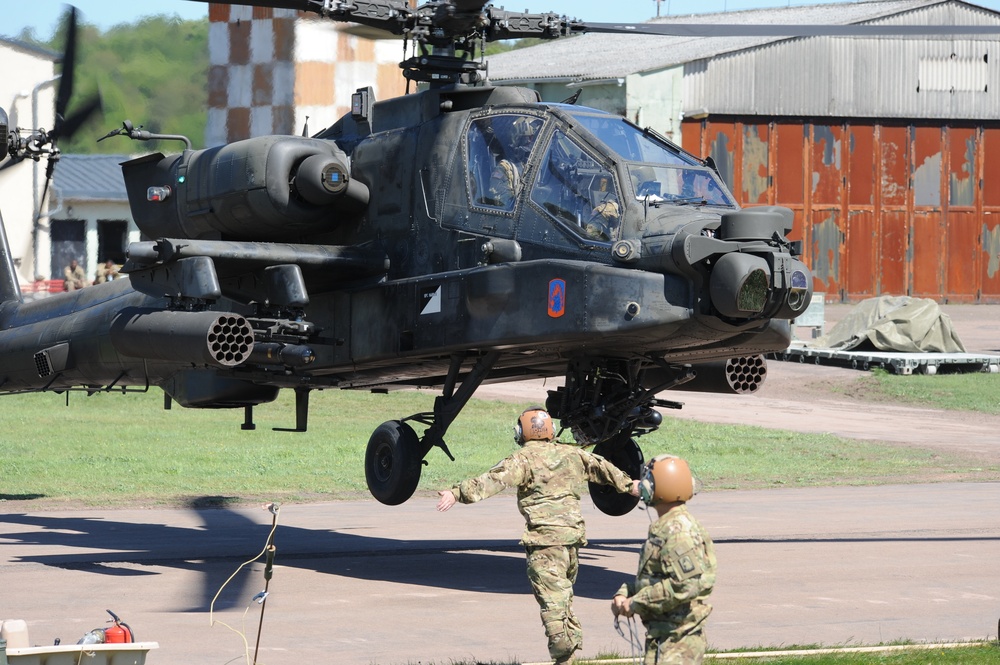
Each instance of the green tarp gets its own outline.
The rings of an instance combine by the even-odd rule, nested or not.
[[[862,301],[857,305],[825,335],[810,342],[807,346],[814,348],[828,348],[844,350],[874,350],[914,353],[945,353],[966,352],[964,347],[952,325],[950,317],[942,312],[938,304],[934,300],[901,296],[882,296]]]

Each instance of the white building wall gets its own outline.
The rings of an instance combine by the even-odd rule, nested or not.
[[[32,92],[41,84],[55,77],[54,60],[37,53],[0,41],[0,61],[4,75],[0,77],[0,106],[8,113],[11,127],[19,127],[29,130],[34,126],[49,128],[53,126],[55,90],[57,83],[49,83],[36,91],[34,109]],[[36,272],[46,273],[48,261],[47,248],[39,247],[39,257],[43,263],[37,267],[34,263],[33,233],[35,200],[40,198],[44,181],[45,160],[38,163],[28,160],[0,172],[0,208],[6,228],[11,251],[18,268],[19,278],[22,283],[31,283]],[[43,236],[47,239],[47,220],[43,216],[40,222]]]
[[[664,70],[634,74],[627,77],[625,87],[627,94],[625,116],[640,127],[650,127],[676,143],[681,143],[680,130],[682,114],[683,67],[676,67]]]

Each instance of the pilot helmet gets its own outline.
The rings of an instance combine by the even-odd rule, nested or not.
[[[529,117],[517,117],[512,121],[509,133],[510,140],[515,150],[525,155],[529,152],[534,140],[537,129],[536,124]]]
[[[691,499],[697,491],[697,482],[692,473],[687,462],[682,458],[668,454],[661,454],[652,459],[642,468],[640,484],[640,497],[647,506],[653,506],[659,503],[678,502],[685,502]]]
[[[515,425],[515,440],[518,445],[523,445],[528,441],[538,440],[551,441],[555,439],[555,433],[552,418],[542,407],[531,407],[523,412]]]

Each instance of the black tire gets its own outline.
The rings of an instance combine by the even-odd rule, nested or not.
[[[643,464],[643,454],[636,441],[628,435],[619,436],[600,443],[595,446],[593,452],[603,457],[628,474],[633,480],[639,479]],[[588,482],[590,496],[596,506],[601,512],[613,516],[623,516],[635,508],[639,501],[639,497],[621,493],[612,487]]]
[[[413,494],[420,479],[421,467],[421,456],[419,450],[419,439],[414,430],[406,423],[399,421],[388,421],[379,426],[373,433],[368,442],[365,459],[365,470],[368,489],[374,498],[385,505],[398,505],[409,499]]]

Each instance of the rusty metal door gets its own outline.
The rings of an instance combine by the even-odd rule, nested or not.
[[[875,212],[876,208],[875,167],[875,127],[871,125],[856,125],[848,128],[847,192],[848,202],[848,212],[844,254],[845,258],[845,290],[847,299],[862,299],[874,296],[878,288],[877,271],[878,255],[878,243]]]
[[[980,297],[983,302],[1000,302],[1000,160],[995,157],[1000,154],[1000,127],[988,127],[983,129],[981,145],[982,183],[981,189],[982,209],[982,218],[976,221],[981,233],[980,250]]]
[[[881,126],[879,130],[879,139],[876,149],[879,167],[878,192],[879,209],[878,234],[879,257],[878,274],[878,295],[906,295],[908,291],[909,258],[908,254],[910,217],[909,208],[909,178],[910,146],[908,129],[903,126]]]
[[[807,257],[816,281],[816,290],[830,294],[840,294],[842,281],[841,270],[845,238],[843,161],[845,157],[844,150],[844,130],[842,126],[830,125],[811,125],[807,155],[807,173],[809,177],[809,187],[807,191],[807,222],[810,227],[811,240]]]
[[[1000,153],[1000,127],[897,124],[859,121],[840,124],[813,124],[794,119],[772,119],[768,125],[755,118],[688,122],[682,131],[685,147],[698,155],[712,154],[740,205],[776,204],[791,208],[796,215],[792,238],[803,241],[805,260],[814,273],[814,288],[837,300],[854,301],[877,295],[910,295],[954,302],[1000,302],[1000,160],[986,158]]]
[[[946,202],[946,247],[945,296],[948,302],[974,302],[978,296],[977,277],[979,273],[980,241],[977,221],[979,217],[977,196],[978,192],[977,146],[980,142],[979,132],[973,127],[948,127],[946,131],[946,162],[948,198]]]
[[[793,230],[789,236],[791,240],[802,241],[803,247],[809,247],[811,240],[805,220],[805,147],[807,143],[805,139],[806,125],[799,123],[780,123],[771,128],[771,144],[769,167],[769,179],[773,182],[771,204],[781,200],[781,205],[790,208],[794,214]]]
[[[745,205],[761,205],[769,203],[770,164],[769,128],[767,124],[748,124],[742,126],[742,159],[741,180],[741,199]]]
[[[913,161],[911,165],[911,175],[913,206],[910,244],[913,266],[910,277],[910,295],[941,300],[944,290],[944,263],[941,259],[944,254],[945,246],[943,204],[944,197],[943,142],[943,132],[941,127],[919,126],[912,128]]]

